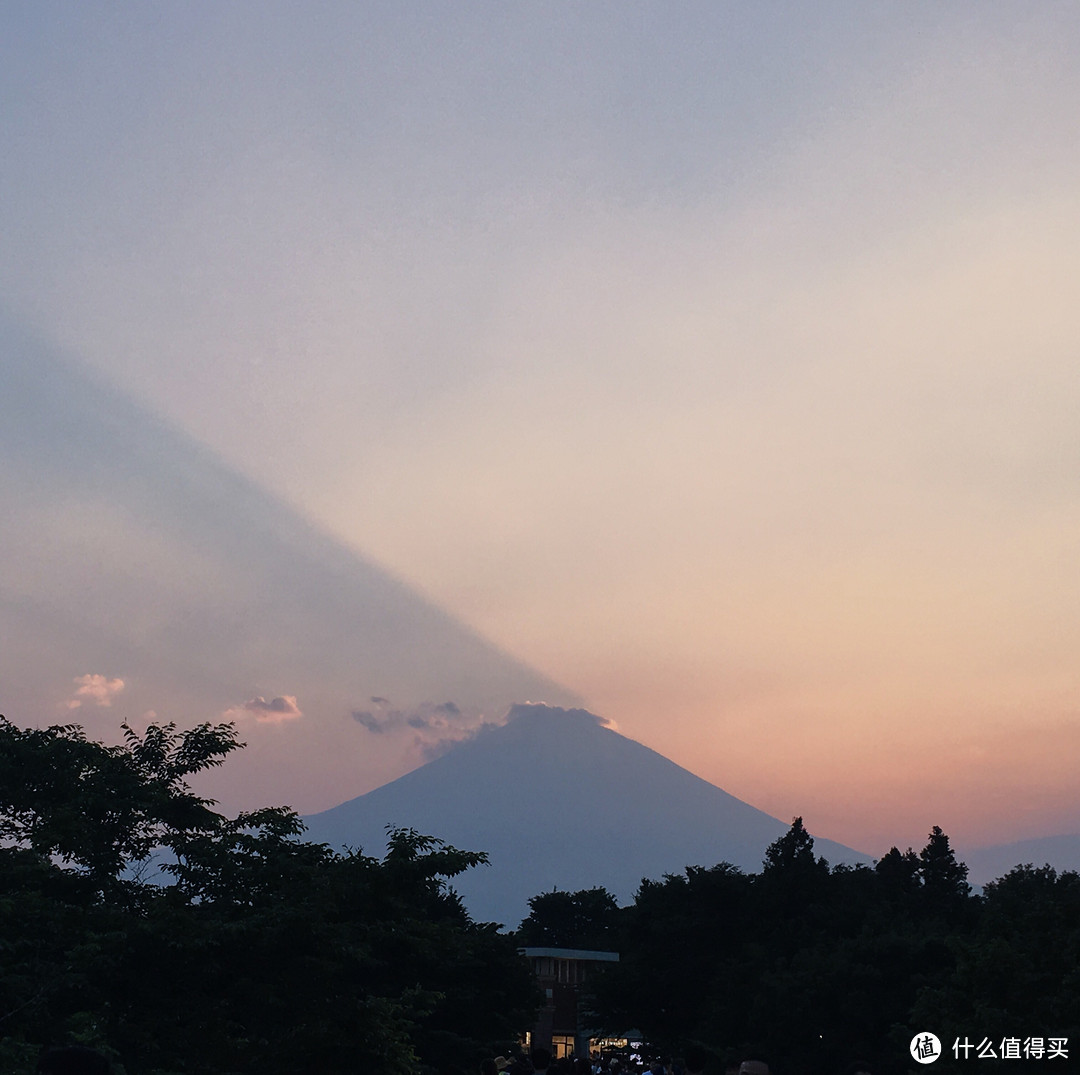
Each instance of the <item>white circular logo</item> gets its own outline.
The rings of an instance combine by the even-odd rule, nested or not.
[[[919,1064],[926,1064],[933,1063],[941,1057],[941,1043],[937,1036],[928,1032],[920,1032],[913,1037],[910,1044],[910,1054]]]

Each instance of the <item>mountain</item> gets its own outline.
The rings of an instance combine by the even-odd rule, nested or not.
[[[184,726],[205,720],[238,719],[249,748],[229,763],[227,778],[208,787],[231,810],[285,801],[304,811],[319,809],[408,765],[406,720],[420,721],[433,706],[450,738],[523,697],[544,697],[573,705],[576,696],[503,652],[377,565],[325,532],[190,437],[56,349],[24,333],[0,312],[0,712],[22,724],[78,719],[94,735],[115,737],[120,721],[173,720]],[[389,699],[405,731],[379,735],[361,722],[374,697]],[[122,685],[112,696],[72,698],[77,677]]]
[[[988,882],[1001,877],[1017,865],[1030,864],[1038,867],[1049,864],[1055,867],[1059,872],[1067,870],[1080,871],[1080,835],[1059,835],[971,849],[967,851],[958,850],[957,855],[969,867],[969,881],[975,885],[984,885]]]
[[[760,870],[764,849],[790,826],[743,802],[650,749],[603,726],[599,718],[583,710],[530,704],[514,706],[504,727],[488,727],[435,760],[386,785],[325,812],[306,818],[310,838],[375,854],[383,851],[386,825],[410,827],[464,849],[487,851],[492,861],[454,881],[474,917],[515,927],[528,912],[527,898],[555,887],[569,891],[604,885],[622,901],[631,899],[642,877],[656,878],[689,865],[711,866],[725,860],[749,871]],[[867,856],[829,840],[817,840],[814,847],[831,862],[870,862]]]

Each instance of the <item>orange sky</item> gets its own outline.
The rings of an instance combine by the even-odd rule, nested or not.
[[[7,11],[6,77],[14,107],[0,125],[13,165],[0,182],[0,302],[14,320],[204,446],[206,451],[638,739],[758,807],[873,853],[923,840],[934,823],[970,844],[1079,829],[1076,653],[1080,650],[1078,350],[1077,27],[1068,8],[945,10],[930,4],[875,11],[844,3],[823,11],[643,11],[631,20],[618,8],[411,13],[340,11],[312,21],[286,5],[264,20],[239,5],[210,17],[133,11],[119,23]],[[336,723],[380,687],[333,681],[304,696],[284,664],[279,681],[206,682],[180,702],[101,649],[93,664],[41,669],[3,687],[5,701],[62,711],[79,675],[133,683],[115,706],[189,719],[239,712],[254,744],[242,778],[264,795],[281,786],[307,810],[370,788],[421,760],[402,723],[385,736]],[[201,582],[207,597],[235,593],[202,553],[70,494],[9,523],[11,547],[50,532],[55,560],[33,545],[10,588],[32,603],[72,564],[139,561],[166,604]],[[251,717],[255,698],[293,698],[298,720],[326,722],[324,753],[356,749],[355,768],[322,783],[300,735]],[[300,778],[272,748],[287,735]],[[407,706],[446,702],[418,693]]]

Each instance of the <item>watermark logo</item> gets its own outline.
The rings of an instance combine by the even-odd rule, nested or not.
[[[939,1059],[942,1053],[941,1042],[937,1036],[928,1032],[919,1032],[912,1039],[910,1045],[910,1051],[912,1058],[921,1064],[930,1064]]]
[[[1069,1060],[1069,1039],[1065,1037],[1005,1037],[998,1039],[983,1037],[979,1040],[965,1036],[955,1038],[951,1048],[953,1058],[958,1061],[1001,1060]],[[942,1046],[938,1037],[930,1032],[920,1032],[911,1039],[910,1052],[913,1059],[920,1064],[931,1064],[942,1056]]]
[[[958,1060],[1006,1060],[1017,1059],[1040,1060],[1067,1060],[1069,1056],[1068,1037],[1005,1037],[997,1041],[986,1037],[977,1042],[966,1036],[956,1038],[952,1047],[953,1057]]]

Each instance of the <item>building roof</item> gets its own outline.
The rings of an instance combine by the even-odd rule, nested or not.
[[[528,958],[541,957],[601,962],[618,962],[620,957],[618,952],[548,947],[525,947],[518,950]]]

